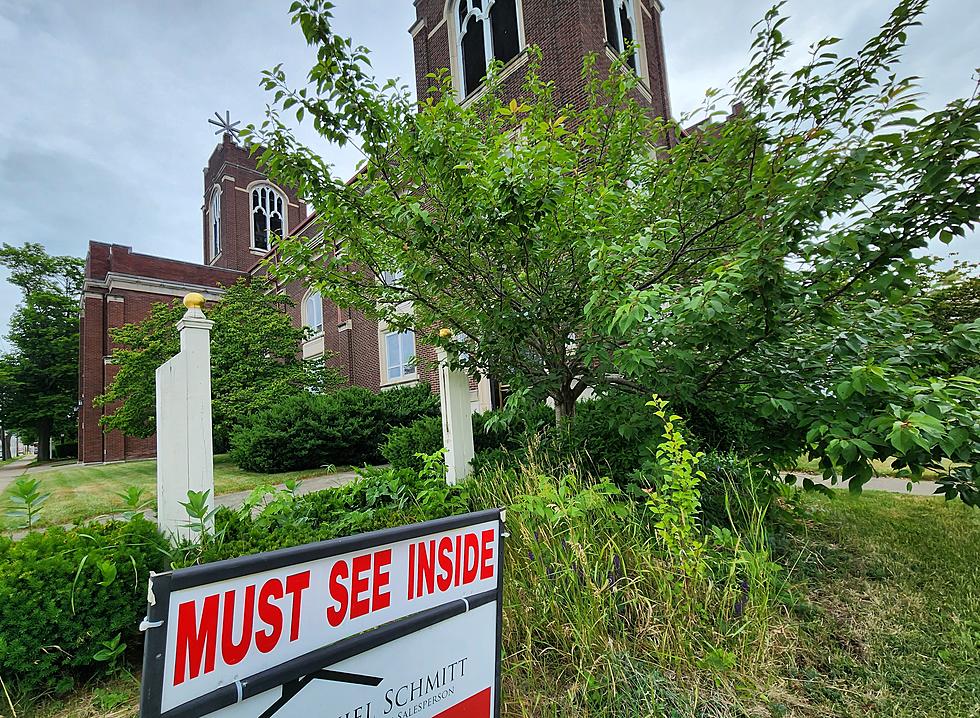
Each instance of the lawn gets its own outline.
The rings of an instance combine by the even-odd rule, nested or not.
[[[836,491],[834,500],[810,495],[803,504],[807,519],[776,533],[784,565],[791,568],[791,592],[786,598],[793,649],[787,654],[783,671],[785,695],[771,696],[777,707],[772,715],[893,717],[958,716],[980,717],[980,512],[939,499],[870,492],[858,497]]]
[[[121,463],[79,466],[75,464],[31,472],[30,476],[41,481],[41,490],[52,495],[43,506],[38,525],[42,526],[75,523],[124,510],[124,502],[117,494],[133,486],[143,488],[145,497],[155,505],[156,460],[147,460]],[[327,471],[319,469],[268,475],[240,470],[227,455],[217,455],[214,460],[215,495],[251,489],[262,484],[276,484],[292,478],[299,479],[322,475]],[[0,516],[0,530],[13,528],[12,520],[5,516]],[[10,487],[0,497],[0,506],[8,507]]]

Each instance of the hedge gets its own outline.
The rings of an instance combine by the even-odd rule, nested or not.
[[[432,395],[427,385],[415,387],[385,391],[377,394],[360,387],[347,388],[323,395],[303,394],[288,397],[279,404],[253,416],[246,425],[237,428],[231,435],[231,457],[242,468],[263,473],[270,473],[315,468],[326,465],[362,465],[382,462],[381,447],[386,435],[393,427],[406,426],[419,417],[438,415],[438,398]]]
[[[36,696],[43,694],[64,694],[93,673],[100,665],[94,655],[118,634],[131,648],[142,644],[138,627],[146,608],[146,589],[149,571],[163,571],[167,566],[167,542],[151,523],[139,516],[128,522],[114,522],[71,529],[56,528],[31,533],[17,543],[0,537],[0,676],[18,692]]]

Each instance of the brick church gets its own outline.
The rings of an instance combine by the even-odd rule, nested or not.
[[[107,410],[92,405],[115,376],[110,329],[143,320],[155,302],[170,302],[194,290],[210,301],[219,301],[225,286],[262,271],[262,261],[271,254],[270,238],[290,234],[322,239],[315,217],[293,190],[272,183],[229,132],[211,154],[203,173],[201,264],[156,257],[123,245],[91,242],[87,254],[80,329],[79,460],[89,464],[155,456],[155,440],[102,431],[98,421]],[[636,99],[658,116],[670,116],[660,16],[663,9],[658,0],[414,0],[418,19],[409,30],[413,40],[418,97],[426,97],[429,73],[448,67],[462,102],[478,97],[489,60],[503,61],[504,93],[518,94],[530,44],[542,48],[542,79],[554,82],[556,98],[577,106],[585,103],[581,66],[583,55],[597,53],[599,70],[604,72],[627,44],[636,43],[630,63],[640,78]],[[375,390],[424,382],[438,390],[437,376],[424,367],[434,356],[430,347],[417,346],[412,332],[398,333],[356,311],[337,306],[296,282],[281,289],[293,300],[292,321],[310,329],[309,339],[296,349],[305,359],[328,353],[349,384]],[[477,411],[496,405],[496,388],[487,378],[471,382],[471,402]],[[329,238],[332,245],[343,238]]]

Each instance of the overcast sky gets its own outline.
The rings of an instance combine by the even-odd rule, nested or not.
[[[40,242],[52,253],[84,257],[89,239],[131,245],[136,251],[201,262],[202,169],[217,140],[207,120],[216,111],[230,110],[234,120],[260,121],[267,100],[257,83],[260,71],[281,62],[297,82],[311,65],[312,54],[288,16],[289,0],[87,0],[0,0],[0,75],[4,82],[0,113],[0,243]],[[752,24],[766,12],[770,0],[665,0],[664,31],[673,109],[676,116],[697,107],[706,87],[721,87],[745,63]],[[976,0],[934,0],[923,25],[912,34],[904,72],[921,76],[930,109],[973,90],[973,70],[980,65],[980,3]],[[408,29],[415,18],[412,0],[337,0],[336,29],[372,49],[375,71],[382,77],[399,77],[414,87],[412,48]],[[846,38],[845,48],[853,48],[876,30],[892,6],[891,0],[789,0],[786,12],[793,17],[785,29],[802,54],[809,43],[827,34]],[[20,294],[0,276],[0,334],[5,334],[9,315]],[[334,162],[340,175],[352,172],[353,154],[315,144],[315,138],[302,134]],[[955,243],[959,257],[980,260],[976,236]]]

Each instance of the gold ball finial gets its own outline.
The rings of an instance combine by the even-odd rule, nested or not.
[[[204,296],[196,292],[190,292],[183,299],[183,303],[186,308],[191,309],[195,308],[202,309],[206,301]]]
[[[452,333],[450,329],[448,328],[442,328],[439,333],[440,338],[448,338],[450,337]]]

